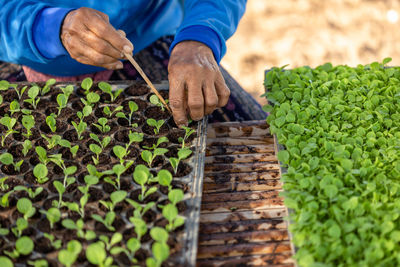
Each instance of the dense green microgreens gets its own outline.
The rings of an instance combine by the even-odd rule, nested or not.
[[[110,95],[111,101],[112,102],[114,102],[117,97],[123,92],[123,89],[118,89],[113,92],[112,88],[110,84],[106,82],[99,82],[98,87],[105,93],[109,95]]]
[[[146,122],[149,126],[154,127],[154,132],[156,135],[159,134],[160,129],[163,125],[165,122],[165,120],[157,120],[150,118],[151,119],[147,119]]]
[[[329,62],[314,69],[302,67],[291,70],[274,68],[266,74],[265,84],[267,92],[265,97],[275,106],[266,106],[265,111],[271,112],[266,121],[270,124],[271,133],[276,134],[279,143],[285,146],[285,150],[278,152],[278,158],[282,165],[287,167],[287,172],[283,175],[285,204],[292,212],[290,217],[294,243],[297,248],[296,258],[300,266],[398,266],[400,262],[399,252],[400,248],[400,186],[399,182],[400,172],[400,74],[400,68],[384,68],[391,59],[385,59],[382,64],[376,62],[351,68],[347,66],[332,66]]]
[[[138,105],[133,101],[129,101],[128,104],[129,109],[129,113],[127,117],[126,114],[122,112],[118,112],[116,115],[116,117],[121,118],[128,120],[129,126],[132,126],[132,121],[133,113],[137,111],[138,109]]]

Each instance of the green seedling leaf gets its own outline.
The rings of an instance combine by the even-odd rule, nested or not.
[[[14,266],[11,260],[8,258],[4,256],[0,256],[0,266],[5,267],[12,267]]]
[[[46,165],[45,165],[41,163],[39,164],[38,164],[34,167],[33,172],[34,176],[36,177],[38,182],[42,184],[48,181],[47,174],[48,176],[48,171]]]
[[[159,227],[155,226],[157,227],[153,227],[150,231],[150,235],[152,238],[154,240],[160,243],[167,243],[169,235],[167,231],[163,228]]]
[[[168,199],[170,200],[173,205],[175,205],[179,202],[183,200],[184,196],[184,192],[180,189],[172,189],[168,194]]]
[[[114,205],[118,203],[123,201],[126,197],[127,196],[127,192],[125,191],[119,190],[121,191],[116,191],[110,194],[110,198],[112,202]]]
[[[96,265],[103,266],[104,262],[106,259],[107,255],[102,242],[97,242],[89,245],[86,250],[86,257],[90,263]]]
[[[163,186],[167,186],[169,187],[171,185],[172,179],[173,178],[171,173],[167,170],[164,169],[159,171],[158,176],[157,174],[159,184]]]
[[[26,236],[22,236],[17,240],[15,244],[16,245],[16,249],[20,255],[28,255],[32,252],[34,248],[34,244],[32,240],[28,237]]]
[[[61,263],[66,266],[69,267],[73,265],[77,259],[82,249],[82,246],[79,241],[74,240],[70,240],[67,245],[67,249],[65,249],[61,250],[58,254],[58,259],[60,262]]]
[[[86,95],[90,89],[91,88],[93,84],[93,80],[89,77],[87,78],[86,78],[82,81],[81,86],[86,92]]]

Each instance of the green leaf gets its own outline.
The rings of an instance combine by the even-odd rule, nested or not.
[[[153,239],[154,240],[161,243],[166,243],[168,239],[169,235],[167,231],[163,228],[159,227],[155,226],[157,227],[153,227],[150,231],[150,235]]]
[[[328,232],[329,236],[330,236],[334,238],[340,238],[341,234],[341,230],[340,228],[337,224],[333,224],[330,228],[329,226]]]
[[[11,260],[8,258],[4,256],[0,256],[0,266],[5,267],[12,267],[14,266]]]
[[[16,241],[15,245],[18,252],[23,255],[28,255],[32,252],[34,248],[34,244],[32,240],[28,237],[27,236],[23,236]]]
[[[110,198],[114,205],[117,203],[118,203],[122,201],[126,198],[127,194],[127,192],[125,191],[119,190],[121,191],[116,191],[111,193]]]
[[[277,155],[279,161],[280,161],[285,164],[287,164],[289,161],[290,156],[288,151],[284,150],[280,150]]]
[[[20,213],[25,214],[26,214],[33,208],[32,203],[29,199],[25,198],[20,198],[17,203],[17,209]]]

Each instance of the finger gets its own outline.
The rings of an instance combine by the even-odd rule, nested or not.
[[[118,32],[122,37],[126,37],[126,34],[123,30],[119,29]]]
[[[109,16],[106,14],[97,10],[93,9],[92,10],[94,11],[104,20],[107,22],[109,22]]]
[[[123,64],[114,58],[99,53],[95,50],[88,46],[79,39],[77,40],[72,40],[75,38],[65,38],[66,45],[68,46],[71,56],[71,57],[84,64],[92,65],[94,66],[105,67],[111,64],[116,64],[120,66]]]
[[[186,108],[184,104],[186,100],[186,98],[184,80],[182,79],[177,78],[173,75],[169,75],[169,102],[173,115],[174,120],[177,126],[179,127],[183,125],[187,125],[187,115]]]
[[[123,51],[127,53],[132,53],[133,49],[132,43],[127,39],[121,36],[117,31],[112,25],[105,21],[103,19],[100,15],[92,16],[90,20],[85,20],[85,26],[89,29],[100,38],[101,38],[108,42],[115,48],[119,51]]]
[[[116,60],[123,58],[123,53],[115,48],[109,43],[103,39],[100,38],[88,29],[88,30],[85,31],[80,33],[79,36],[83,41],[85,43],[90,47],[95,50],[101,54],[110,56]]]
[[[206,82],[203,86],[203,91],[205,106],[204,104],[204,109],[205,115],[208,115],[212,113],[216,108],[218,104],[218,98],[215,87],[213,82]]]
[[[196,77],[192,77],[186,81],[188,88],[188,107],[190,111],[190,115],[193,120],[201,120],[204,115],[204,98],[202,88],[202,82],[198,79]]]
[[[226,84],[224,79],[220,71],[215,82],[215,87],[218,98],[218,102],[217,106],[220,107],[221,107],[225,106],[228,102],[230,94],[230,91]]]

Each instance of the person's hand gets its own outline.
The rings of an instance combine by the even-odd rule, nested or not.
[[[81,63],[91,65],[102,67],[109,69],[118,69],[123,67],[122,62],[118,60],[124,57],[122,51],[131,54],[133,50],[133,45],[125,36],[124,32],[120,30],[118,31],[109,23],[109,19],[107,15],[99,11],[90,8],[82,7],[67,14],[63,23],[60,36],[64,46],[72,58]]]
[[[193,120],[200,120],[205,115],[211,114],[217,107],[222,107],[226,105],[230,94],[230,91],[226,85],[223,77],[216,62],[211,49],[202,43],[194,41],[185,41],[177,44],[172,51],[168,67],[169,89],[169,102],[172,110],[175,123],[179,126],[186,125],[188,120],[188,113]]]

